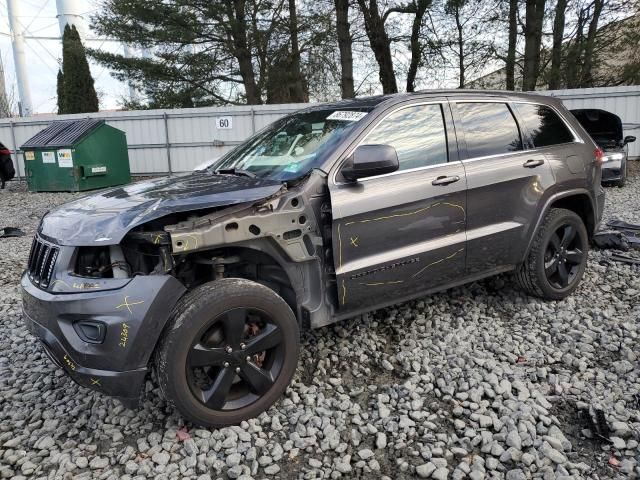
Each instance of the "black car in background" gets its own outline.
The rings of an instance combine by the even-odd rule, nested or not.
[[[627,171],[628,144],[636,141],[635,136],[627,136],[623,138],[623,127],[620,117],[611,112],[599,109],[577,109],[571,111],[591,137],[605,153],[602,168],[602,182],[622,187],[626,183]]]

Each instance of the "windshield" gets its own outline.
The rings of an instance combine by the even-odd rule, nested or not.
[[[210,166],[207,170],[212,172],[223,171],[244,171],[261,178],[284,181],[303,176],[314,168],[322,164],[327,153],[369,112],[370,108],[349,109],[329,109],[298,113],[282,118],[257,134]]]

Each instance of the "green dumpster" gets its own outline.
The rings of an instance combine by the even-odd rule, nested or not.
[[[31,138],[21,146],[24,157],[25,170],[29,191],[82,191],[125,184],[131,180],[126,137],[124,132],[106,124],[103,120],[91,119],[55,121]]]

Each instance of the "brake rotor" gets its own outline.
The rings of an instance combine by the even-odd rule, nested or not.
[[[260,368],[262,368],[266,355],[266,350],[261,352],[257,353],[252,356],[252,361]],[[248,326],[248,334],[250,338],[255,336],[261,332],[261,328],[255,323],[250,323]]]

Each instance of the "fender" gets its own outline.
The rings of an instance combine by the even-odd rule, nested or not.
[[[535,238],[535,235],[544,218],[552,207],[553,204],[559,200],[573,196],[580,195],[586,195],[589,199],[593,216],[592,220],[596,226],[599,222],[598,215],[598,209],[596,201],[591,193],[586,188],[578,188],[556,193],[549,197],[546,201],[538,218],[529,238],[525,252],[520,261],[525,261],[529,253]]]

